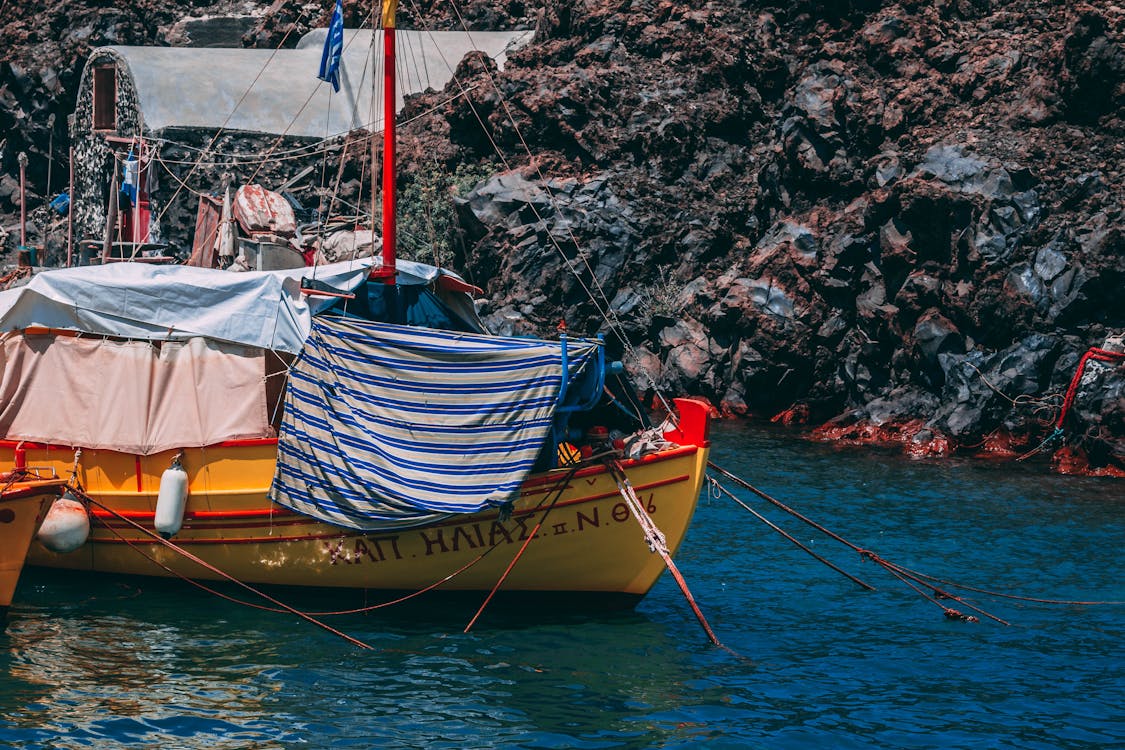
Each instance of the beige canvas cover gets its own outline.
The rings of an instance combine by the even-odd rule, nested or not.
[[[261,349],[194,338],[167,342],[117,341],[89,337],[7,334],[0,341],[0,435],[7,439],[111,450],[143,455],[181,447],[201,447],[231,439],[273,436],[267,413],[264,383],[265,352]]]

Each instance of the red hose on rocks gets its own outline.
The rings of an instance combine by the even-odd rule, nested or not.
[[[1087,364],[1090,359],[1105,362],[1125,362],[1125,352],[1115,352],[1095,347],[1091,347],[1082,357],[1079,362],[1074,375],[1066,393],[1060,413],[1056,423],[1056,430],[1061,430],[1067,415],[1073,404],[1081,380]]]

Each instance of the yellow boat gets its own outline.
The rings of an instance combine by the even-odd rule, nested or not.
[[[9,471],[0,475],[0,614],[9,607],[33,538],[52,503],[61,493],[65,482],[59,479],[42,479],[24,472],[11,472],[12,466],[8,466]]]
[[[651,552],[608,467],[559,468],[534,475],[524,482],[509,519],[503,521],[494,509],[435,524],[388,533],[361,533],[323,523],[270,502],[265,495],[275,471],[277,441],[262,438],[184,449],[182,462],[189,475],[188,501],[175,543],[222,571],[250,583],[413,592],[440,583],[441,590],[489,590],[527,542],[527,547],[503,585],[506,591],[611,593],[639,599],[650,589],[665,566],[660,557]],[[90,449],[82,451],[77,479],[96,504],[90,511],[94,522],[88,544],[69,554],[55,554],[34,543],[29,562],[41,566],[108,573],[216,579],[218,575],[183,558],[128,522],[152,529],[161,476],[179,450],[144,456]],[[674,553],[684,538],[701,490],[708,452],[708,407],[696,401],[678,399],[680,428],[666,436],[676,444],[619,465]],[[24,443],[28,462],[66,474],[73,466],[75,450],[69,447]],[[0,440],[0,469],[14,461],[15,442]]]
[[[0,391],[8,400],[0,410],[0,470],[14,466],[18,444],[29,461],[69,477],[94,521],[88,540],[76,549],[56,553],[34,545],[30,559],[35,565],[110,573],[211,578],[231,576],[246,583],[370,590],[490,590],[502,581],[506,591],[599,593],[638,598],[650,589],[684,538],[701,490],[707,461],[708,406],[680,399],[665,428],[654,428],[600,339],[538,340],[487,335],[468,293],[477,289],[446,269],[396,259],[394,115],[384,127],[381,256],[305,269],[233,273],[210,268],[123,263],[40,273],[23,288],[0,293]],[[383,6],[384,112],[395,112],[394,0]],[[334,18],[324,60],[343,37],[342,18]],[[260,216],[249,225],[273,225]]]

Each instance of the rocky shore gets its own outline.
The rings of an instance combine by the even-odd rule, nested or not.
[[[572,331],[606,333],[644,389],[704,396],[720,412],[799,424],[818,440],[898,444],[913,454],[985,453],[1013,457],[1032,451],[1051,435],[1079,360],[1090,347],[1112,348],[1125,327],[1125,10],[1113,4],[1020,0],[717,2],[692,4],[651,1],[525,4],[474,0],[459,9],[471,28],[536,28],[535,42],[513,55],[503,73],[466,61],[459,72],[468,97],[438,91],[409,102],[410,113],[437,111],[402,128],[405,180],[414,166],[478,165],[494,175],[457,199],[457,268],[487,291],[482,313],[498,332],[548,333],[563,320]],[[35,205],[64,186],[66,127],[84,54],[100,44],[183,44],[186,17],[220,10],[201,3],[142,2],[122,11],[74,3],[33,9],[6,4],[1,12],[6,44],[0,69],[0,129],[8,135],[0,163],[0,206],[11,229],[17,153],[26,150]],[[1125,470],[1125,365],[1092,362],[1063,424],[1064,437],[1036,455],[1064,471],[1122,475]],[[243,44],[269,46],[324,21],[328,10],[280,0],[244,24]],[[445,5],[399,23],[458,29],[460,20]],[[484,120],[503,157],[481,133],[477,119]],[[346,3],[353,22],[362,11]],[[36,231],[49,229],[42,211]]]

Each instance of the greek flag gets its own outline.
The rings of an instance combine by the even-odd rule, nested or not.
[[[385,324],[355,319],[315,317],[306,347],[290,371],[270,499],[284,506],[334,525],[365,530],[405,528],[504,504],[516,496],[549,435],[563,377],[573,380],[596,354],[601,342],[583,339],[567,341],[565,374],[561,342],[487,336]]]
[[[342,0],[336,0],[335,7],[330,22],[323,50],[319,71],[317,77],[321,80],[331,83],[335,92],[340,91],[339,70],[343,48],[343,13]]]

